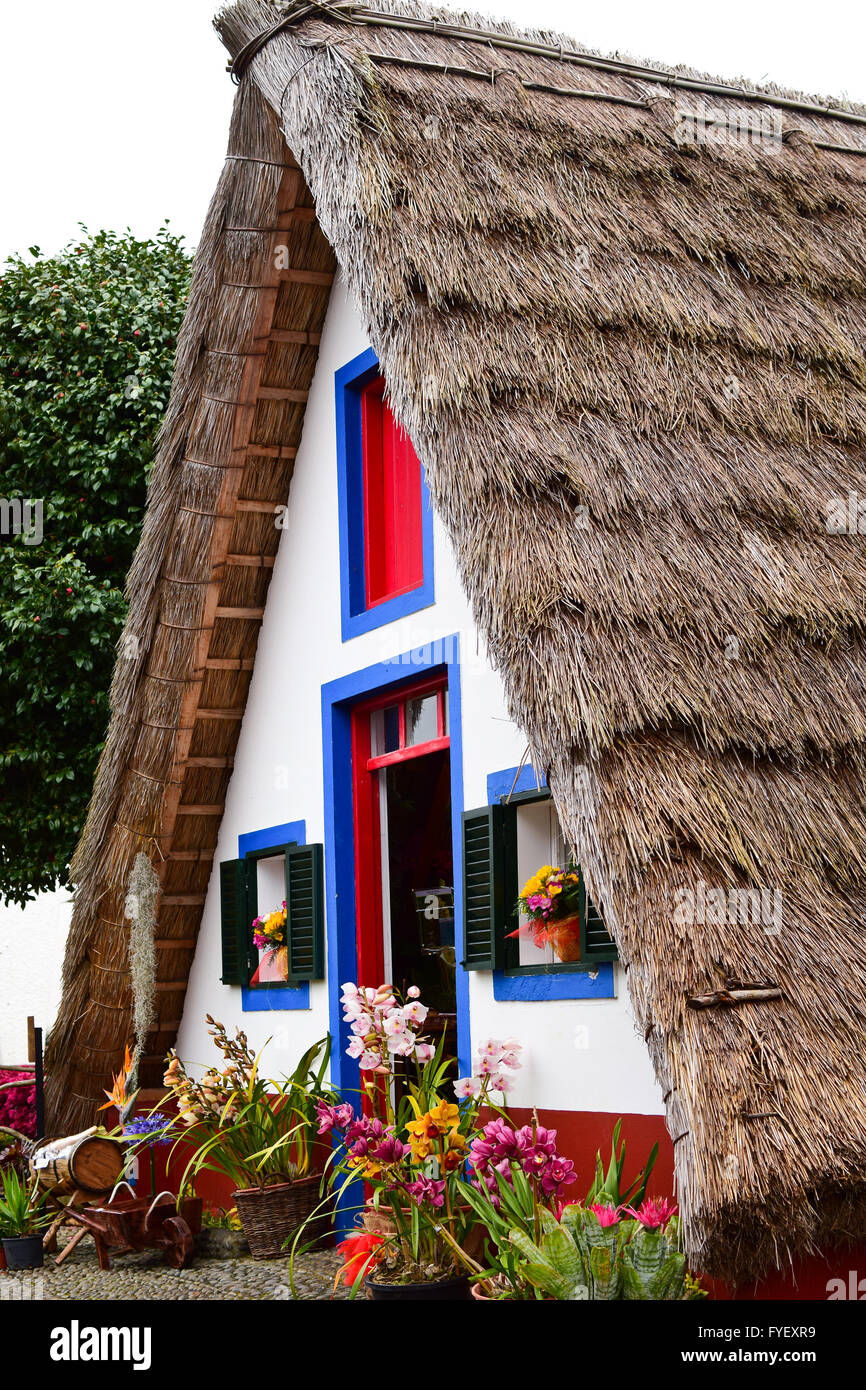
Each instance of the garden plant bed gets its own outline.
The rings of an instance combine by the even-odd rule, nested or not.
[[[42,1269],[35,1272],[42,1277],[45,1300],[229,1300],[233,1301],[292,1300],[289,1278],[289,1257],[263,1262],[248,1256],[230,1259],[197,1258],[185,1271],[166,1267],[160,1251],[152,1250],[115,1257],[111,1271],[99,1271],[94,1243],[87,1238],[73,1251],[60,1269],[49,1256]],[[336,1251],[329,1250],[297,1256],[294,1266],[295,1283],[300,1300],[329,1300],[340,1259]],[[349,1290],[340,1285],[336,1297],[348,1298]],[[15,1277],[0,1271],[0,1282]]]

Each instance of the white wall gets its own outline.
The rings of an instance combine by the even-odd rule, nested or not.
[[[41,894],[24,908],[0,905],[0,1065],[18,1064],[27,1060],[27,1016],[32,1015],[45,1036],[53,1023],[60,1001],[63,954],[72,914],[71,896],[67,889]]]
[[[341,642],[334,371],[370,346],[339,278],[333,289],[289,498],[289,526],[283,535],[273,573],[251,686],[214,862],[236,857],[238,835],[296,819],[306,820],[308,842],[324,840],[321,690],[323,683],[459,631],[461,635],[464,806],[486,805],[488,773],[519,764],[526,742],[506,714],[501,685],[483,655],[443,529],[434,523],[436,605],[345,643]],[[473,1041],[515,1035],[524,1042],[526,1065],[512,1099],[517,1105],[661,1114],[662,1106],[642,1041],[637,1038],[625,1000],[517,1002],[495,1002],[490,973],[472,972],[470,990]],[[219,878],[211,877],[178,1043],[180,1054],[189,1064],[213,1061],[203,1016],[208,1012],[228,1025],[241,1024],[256,1047],[274,1035],[265,1062],[272,1075],[291,1070],[300,1052],[329,1028],[326,983],[311,984],[309,1012],[241,1013],[241,989],[221,985]]]

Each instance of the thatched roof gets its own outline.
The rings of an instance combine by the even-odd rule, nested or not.
[[[219,823],[241,712],[277,534],[263,506],[284,499],[325,307],[332,246],[383,366],[395,410],[414,440],[515,719],[526,733],[626,964],[631,999],[664,1092],[689,1255],[703,1269],[742,1278],[821,1243],[866,1235],[866,845],[864,815],[866,561],[860,536],[827,531],[827,505],[862,489],[866,422],[866,110],[593,56],[567,40],[410,4],[284,6],[241,0],[217,19],[241,77],[229,157],[203,239],[143,538],[129,583],[137,659],[118,662],[111,729],[75,871],[78,890],[62,1010],[50,1051],[55,1105],[70,1092],[69,1123],[83,1120],[129,1030],[121,901],[133,854],[144,844],[164,876],[160,925],[161,971],[159,1054],[172,1037]],[[716,135],[747,110],[774,138],[683,143],[681,111],[710,108]],[[709,890],[767,889],[776,915],[756,925],[699,905]],[[290,244],[293,272],[273,272],[268,230]],[[698,893],[697,923],[682,920],[681,889]],[[720,1006],[696,1009],[689,1001],[722,991]],[[761,986],[759,998],[738,999],[739,986]]]

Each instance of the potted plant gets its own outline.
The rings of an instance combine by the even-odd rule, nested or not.
[[[565,1203],[564,1187],[575,1181],[572,1163],[556,1154],[556,1132],[540,1126],[534,1116],[532,1125],[515,1129],[502,1118],[489,1122],[471,1143],[468,1165],[471,1176],[464,1193],[491,1234],[487,1268],[479,1273],[472,1290],[475,1298],[516,1300],[677,1299],[704,1296],[677,1248],[675,1205],[666,1199],[646,1199],[646,1185],[655,1161],[657,1145],[629,1187],[621,1185],[626,1145],[619,1145],[621,1121],[615,1125],[610,1164],[605,1174],[599,1154],[592,1186],[584,1202]]]
[[[285,1242],[318,1206],[320,1173],[313,1171],[317,1101],[335,1098],[323,1080],[330,1056],[329,1036],[307,1049],[291,1076],[280,1083],[261,1076],[260,1055],[252,1055],[245,1032],[237,1029],[235,1039],[229,1038],[223,1025],[206,1016],[210,1032],[226,1063],[221,1070],[209,1068],[199,1082],[190,1077],[175,1052],[170,1052],[164,1083],[177,1102],[178,1114],[167,1129],[175,1139],[175,1147],[194,1146],[180,1183],[181,1197],[201,1171],[217,1171],[229,1177],[236,1185],[233,1197],[254,1258],[264,1259],[281,1256]],[[325,1236],[330,1222],[330,1211],[317,1210],[316,1236]]]
[[[564,1207],[559,1220],[547,1212],[537,1241],[515,1228],[509,1238],[518,1253],[518,1273],[551,1300],[619,1300],[679,1301],[706,1298],[706,1293],[688,1271],[685,1257],[678,1248],[678,1223],[674,1205],[667,1200],[646,1199],[639,1209],[587,1208],[579,1203]]]
[[[515,908],[527,918],[509,937],[528,937],[539,950],[550,944],[558,959],[565,964],[580,961],[580,921],[582,890],[579,870],[570,862],[566,869],[548,865],[542,867],[526,882]]]
[[[12,1168],[5,1168],[0,1174],[2,1193],[0,1197],[0,1226],[3,1232],[2,1241],[7,1267],[12,1270],[39,1268],[43,1263],[42,1231],[50,1223],[51,1215],[45,1209],[45,1194],[39,1191],[37,1183],[23,1178]]]
[[[339,1138],[327,1174],[331,1185],[350,1183],[371,1194],[358,1205],[362,1228],[340,1245],[345,1261],[342,1276],[356,1294],[364,1280],[374,1300],[467,1299],[470,1294],[465,1256],[475,1270],[470,1251],[483,1235],[471,1205],[461,1200],[458,1181],[481,1104],[490,1104],[490,1093],[506,1089],[511,1071],[519,1066],[520,1044],[491,1042],[479,1049],[475,1076],[447,1082],[452,1060],[443,1057],[444,1038],[435,1049],[422,1030],[428,1012],[415,985],[403,997],[389,985],[362,989],[353,984],[343,986],[343,1010],[352,1035],[347,1052],[358,1059],[364,1078],[364,1108],[357,1115],[352,1104],[319,1105],[320,1131]],[[398,1058],[409,1063],[401,1072],[399,1092],[395,1084]],[[462,1105],[454,1103],[445,1092],[452,1086]]]

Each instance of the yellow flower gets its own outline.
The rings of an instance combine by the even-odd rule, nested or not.
[[[380,1176],[382,1171],[381,1165],[370,1159],[360,1157],[349,1159],[349,1167],[359,1169],[363,1177],[370,1179]]]
[[[424,1114],[420,1114],[417,1104],[413,1101],[415,1107],[417,1118],[406,1125],[413,1161],[420,1162],[439,1150],[436,1142],[443,1135],[448,1135],[448,1143],[451,1144],[460,1121],[460,1112],[457,1104],[450,1104],[445,1100],[441,1100]]]
[[[450,1104],[443,1098],[429,1113],[429,1118],[435,1122],[441,1133],[455,1129],[460,1125],[460,1114],[459,1107],[455,1104]]]
[[[425,1135],[419,1134],[409,1133],[409,1141],[413,1163],[420,1163],[427,1159],[433,1151],[433,1144],[431,1139]]]

